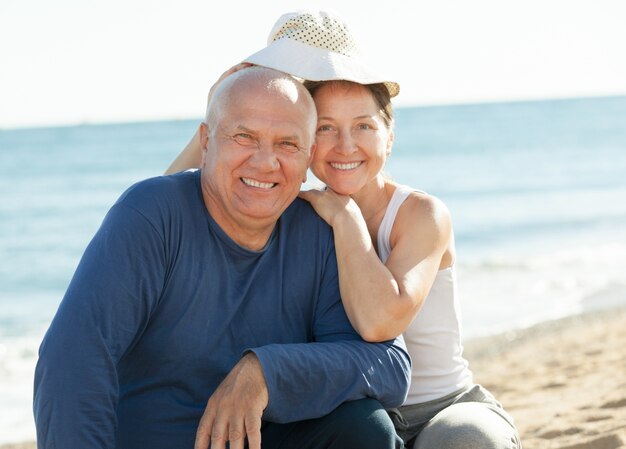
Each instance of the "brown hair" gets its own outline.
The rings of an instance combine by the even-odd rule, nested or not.
[[[345,80],[331,80],[329,81],[304,81],[304,86],[314,99],[317,90],[328,83],[333,83],[346,86],[361,86],[368,90],[371,94],[379,108],[379,112],[388,129],[394,128],[393,127],[394,120],[390,94],[384,83],[368,84],[361,84]]]

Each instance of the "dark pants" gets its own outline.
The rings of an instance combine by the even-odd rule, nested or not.
[[[372,399],[364,399],[345,403],[326,416],[315,419],[285,424],[265,423],[262,429],[262,449],[397,449],[402,448],[402,441],[396,434],[392,423],[388,415],[379,402]]]

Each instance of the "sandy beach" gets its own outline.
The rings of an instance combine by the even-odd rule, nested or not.
[[[470,341],[466,345],[466,354],[477,381],[491,390],[513,416],[519,429],[525,449],[611,449],[626,448],[626,307],[570,317],[537,325],[531,328]],[[0,445],[0,449],[34,449],[35,443]]]
[[[571,317],[541,324],[528,329],[470,342],[466,346],[466,353],[477,382],[489,388],[513,416],[522,438],[524,449],[609,449],[626,448],[626,309],[620,308]]]

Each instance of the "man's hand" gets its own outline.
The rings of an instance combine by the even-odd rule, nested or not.
[[[236,364],[228,375],[221,383],[210,398],[204,413],[200,421],[196,436],[194,449],[207,449],[210,440],[212,449],[224,449],[226,441],[230,441],[230,449],[243,449],[245,437],[247,436],[249,449],[261,449],[261,420],[262,414],[268,403],[268,394],[267,387],[260,363],[254,353],[248,353]]]

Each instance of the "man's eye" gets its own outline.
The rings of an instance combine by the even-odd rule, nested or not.
[[[242,145],[249,145],[254,143],[254,139],[253,138],[250,134],[244,133],[239,133],[234,135],[232,139],[236,142]]]
[[[278,143],[281,148],[291,152],[296,152],[300,149],[296,143],[288,141],[282,141]]]

